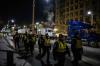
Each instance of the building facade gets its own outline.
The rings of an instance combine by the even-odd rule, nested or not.
[[[93,24],[97,26],[100,26],[100,7],[99,9],[100,4],[100,0],[55,0],[55,24],[56,24],[55,28],[58,28],[58,32],[56,33],[62,33],[67,34],[67,25],[66,25],[69,20],[79,20],[83,22],[85,22],[91,24],[91,18],[92,20],[91,16],[93,16]],[[90,11],[92,12],[92,15],[88,15],[87,12]],[[100,28],[100,27],[96,27],[99,28]],[[98,29],[97,30],[98,32]]]

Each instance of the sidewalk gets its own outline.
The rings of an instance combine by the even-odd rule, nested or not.
[[[3,50],[7,50],[7,51],[14,51],[14,49],[11,49],[11,47],[9,45],[12,45],[10,43],[12,43],[12,41],[8,40],[5,38],[0,39],[0,66],[7,66],[7,52],[6,51],[5,52]],[[21,64],[23,64],[23,63],[25,60],[22,59],[19,59],[17,57],[20,57],[19,54],[16,53],[15,52],[13,56],[14,63],[16,66],[23,66]],[[19,62],[22,62],[19,64]],[[9,42],[11,42],[9,43]],[[29,65],[28,66],[29,66]]]
[[[3,37],[1,40],[0,38],[0,66],[6,66],[7,61],[6,63],[7,58],[6,55],[7,57],[7,52],[1,50],[5,50],[14,51],[12,49],[7,46],[9,45],[6,41],[6,39],[5,41]]]

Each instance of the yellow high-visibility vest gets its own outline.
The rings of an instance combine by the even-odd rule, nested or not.
[[[81,40],[77,39],[76,42],[76,48],[82,48],[82,44]]]
[[[58,41],[58,47],[57,51],[60,52],[65,52],[66,50],[67,43],[66,45],[65,41],[63,44],[61,41]]]
[[[32,37],[32,42],[35,42],[36,40],[36,38],[34,37]]]
[[[44,45],[46,46],[50,46],[51,44],[50,43],[50,39],[45,39],[47,38],[44,39],[45,41]]]

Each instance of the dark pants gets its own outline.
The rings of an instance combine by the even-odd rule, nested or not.
[[[19,41],[15,41],[15,48],[18,49],[19,49]]]
[[[81,48],[77,49],[76,49],[72,51],[74,59],[73,62],[73,66],[78,66],[78,64],[79,66],[78,61],[82,59],[82,57],[83,49]]]
[[[24,45],[26,53],[30,52],[29,51],[29,47],[28,43],[24,43]]]
[[[41,58],[45,56],[47,52],[47,62],[49,62],[50,50],[50,46],[46,46],[44,47],[43,48],[43,53],[41,54]]]
[[[56,52],[55,55],[56,59],[58,62],[58,63],[54,65],[56,66],[64,66],[65,60],[65,53]]]
[[[43,48],[44,47],[40,44],[38,45],[39,47],[39,55],[41,55]]]
[[[33,54],[34,48],[34,44],[29,44],[29,50],[31,54],[32,56]]]

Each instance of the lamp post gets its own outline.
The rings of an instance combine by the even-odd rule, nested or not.
[[[33,0],[33,10],[32,21],[32,32],[34,33],[35,32],[34,29],[35,24],[34,26],[35,20],[35,4],[36,0]],[[50,0],[44,0],[48,3]]]
[[[12,19],[11,22],[14,23],[16,21]]]
[[[33,10],[32,21],[32,31],[34,34],[34,22],[35,10],[35,0],[33,0]]]
[[[38,35],[39,23],[39,22],[37,22],[36,25],[36,31]]]
[[[93,25],[93,13],[90,11],[88,11],[87,14],[90,15],[91,15],[91,25]]]

